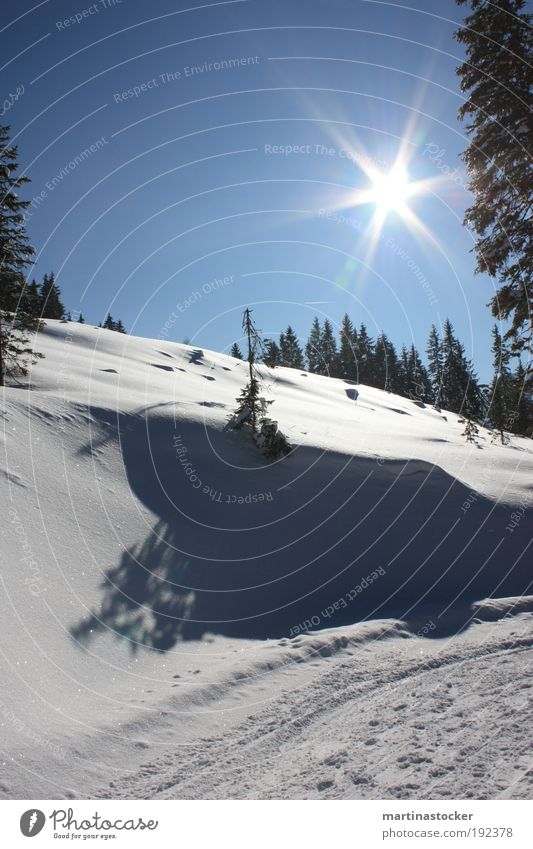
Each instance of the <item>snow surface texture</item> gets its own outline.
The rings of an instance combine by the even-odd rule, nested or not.
[[[495,444],[483,428],[475,444],[466,443],[457,415],[364,386],[283,369],[263,370],[271,413],[296,450],[278,463],[268,464],[246,434],[226,428],[246,376],[246,364],[200,348],[126,336],[85,325],[48,321],[36,347],[47,356],[33,368],[32,391],[7,388],[3,399],[0,472],[7,508],[2,528],[2,581],[0,722],[3,754],[0,792],[4,797],[355,798],[532,797],[533,767],[526,729],[531,726],[533,612],[531,558],[533,452],[530,441],[513,437],[509,446]]]

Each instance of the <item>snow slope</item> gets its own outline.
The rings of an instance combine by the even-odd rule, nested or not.
[[[48,321],[35,346],[46,355],[32,370],[32,390],[7,388],[3,399],[0,472],[8,516],[2,527],[2,580],[0,724],[4,754],[0,790],[5,797],[176,796],[368,797],[527,794],[532,788],[520,728],[529,690],[523,678],[531,651],[531,555],[533,454],[530,441],[513,437],[510,446],[495,445],[483,430],[476,445],[466,444],[458,416],[374,389],[285,369],[265,370],[265,394],[274,401],[270,411],[297,450],[282,461],[269,465],[246,437],[225,427],[246,376],[246,365],[223,355],[175,343],[130,337],[84,325]],[[496,746],[505,766],[490,771],[484,761]]]

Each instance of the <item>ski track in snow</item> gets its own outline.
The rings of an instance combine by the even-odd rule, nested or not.
[[[420,647],[420,640],[408,641],[416,650],[401,658],[396,640],[372,645],[370,651],[321,663],[321,669],[312,682],[284,693],[262,710],[220,737],[204,737],[193,745],[180,748],[141,766],[135,775],[114,781],[111,787],[98,793],[101,798],[334,798],[530,798],[533,790],[533,746],[526,732],[533,722],[533,680],[517,680],[517,670],[533,672],[533,620],[529,613],[519,621],[504,620],[488,632],[480,643],[464,636],[442,645]]]

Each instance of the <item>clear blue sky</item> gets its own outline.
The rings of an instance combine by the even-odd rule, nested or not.
[[[462,100],[455,71],[462,54],[452,35],[465,10],[450,0],[410,0],[414,5],[356,0],[246,0],[218,3],[130,0],[19,0],[2,6],[3,93],[20,94],[0,120],[12,126],[22,163],[32,180],[26,195],[34,199],[27,230],[38,252],[35,277],[54,269],[67,306],[96,324],[110,309],[134,334],[191,341],[221,351],[239,337],[242,307],[251,305],[258,325],[270,336],[291,324],[305,338],[316,312],[338,325],[345,311],[375,334],[383,327],[396,344],[413,341],[424,350],[429,326],[450,317],[484,380],[490,375],[491,279],[473,276],[472,236],[460,225],[469,199],[459,154],[467,142],[456,112]],[[444,178],[408,202],[429,233],[415,233],[400,214],[389,214],[372,256],[368,258],[372,205],[352,206],[352,192],[368,186],[368,177],[352,157],[356,151],[383,166],[396,160],[402,142],[410,157],[409,178]]]

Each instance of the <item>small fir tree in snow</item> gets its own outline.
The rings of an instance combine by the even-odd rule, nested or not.
[[[465,428],[462,435],[465,436],[467,442],[474,443],[476,442],[476,438],[479,433],[479,430],[477,426],[470,418],[466,420]]]
[[[242,326],[248,346],[248,354],[247,359],[249,370],[249,380],[237,399],[238,406],[235,412],[234,427],[238,429],[246,424],[250,424],[253,434],[257,432],[259,419],[266,414],[268,403],[260,394],[261,381],[255,365],[258,353],[263,349],[262,341],[253,321],[251,311],[247,308],[243,314]]]
[[[238,405],[230,425],[235,429],[246,427],[250,428],[254,440],[266,457],[273,459],[287,455],[292,449],[285,437],[278,428],[277,423],[266,416],[268,408],[274,401],[265,399],[261,392],[261,379],[255,363],[260,352],[264,357],[264,345],[252,319],[251,310],[245,309],[242,326],[248,345],[248,356],[249,380],[236,400]]]
[[[238,344],[235,342],[232,346],[230,352],[230,356],[231,356],[236,359],[243,360],[243,356]]]

